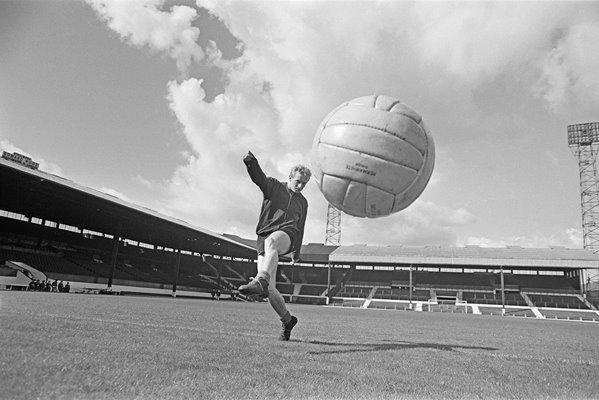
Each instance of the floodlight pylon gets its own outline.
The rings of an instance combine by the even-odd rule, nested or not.
[[[579,168],[582,220],[583,240],[583,247],[599,254],[599,190],[597,168],[596,161],[599,150],[599,122],[592,122],[570,125],[567,126],[568,144],[578,162]],[[587,291],[595,291],[599,290],[599,268],[586,270],[584,272],[586,276],[583,278]]]
[[[325,240],[325,245],[340,246],[341,240],[341,212],[330,204],[328,204],[327,217],[327,222]]]

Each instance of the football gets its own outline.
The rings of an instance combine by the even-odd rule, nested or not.
[[[326,116],[318,128],[313,143],[311,157],[312,171],[319,188],[327,201],[336,208],[352,216],[374,218],[386,216],[404,209],[414,202],[427,186],[433,170],[435,158],[435,149],[433,139],[420,114],[411,107],[395,98],[381,95],[372,95],[354,99],[340,105]]]

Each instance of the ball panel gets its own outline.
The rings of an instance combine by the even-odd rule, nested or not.
[[[386,192],[371,186],[366,186],[366,195],[365,216],[369,218],[375,218],[388,215],[392,212],[393,207],[395,199],[395,196]]]
[[[370,96],[365,96],[353,99],[346,103],[343,104],[346,105],[357,105],[369,108],[374,108],[376,103],[376,100],[377,96],[375,95],[368,95]]]
[[[412,119],[417,123],[421,123],[422,119],[421,115],[407,104],[401,102],[397,99],[388,96],[380,95],[373,95],[369,96],[366,96],[351,100],[348,102],[343,104],[336,109],[349,105],[354,105],[383,110],[393,113],[398,113],[403,114]]]
[[[404,103],[396,103],[389,111],[392,113],[397,114],[401,114],[411,119],[417,123],[418,123],[422,122],[422,118],[420,114],[411,108],[411,107]]]
[[[375,218],[391,214],[395,198],[393,195],[379,189],[359,183],[336,177],[324,174],[323,179],[323,183],[325,197],[333,206],[353,216],[362,217]]]
[[[320,124],[317,130],[317,133],[313,142],[317,142],[321,131],[322,131],[327,124],[331,117],[336,114],[338,110],[342,108],[347,106],[347,102],[338,106],[326,115],[325,117]]]
[[[356,106],[349,105],[339,109],[328,119],[324,129],[332,125],[341,125],[356,126],[360,125],[369,126],[389,133],[405,141],[416,148],[422,153],[426,151],[427,142],[420,125],[414,120],[402,114],[396,113],[392,113],[382,110],[372,109]]]
[[[350,182],[347,188],[346,194],[341,209],[347,213],[354,216],[363,217],[367,214],[365,209],[366,203],[366,185],[356,182]]]
[[[392,212],[396,212],[406,208],[416,200],[423,192],[431,178],[435,162],[435,149],[434,144],[431,138],[427,154],[425,156],[425,163],[418,176],[407,190],[396,196],[395,203]],[[422,124],[424,129],[427,134],[427,137],[430,137],[430,132],[426,126]]]
[[[323,130],[320,137],[320,143],[343,148],[364,153],[376,157],[416,170],[420,169],[424,162],[423,155],[415,148],[399,138],[379,130],[364,126],[338,125],[332,125]]]
[[[382,110],[388,111],[394,107],[398,102],[399,104],[399,100],[387,96],[383,96],[379,95],[380,96],[374,96],[376,97],[375,101],[374,108]]]
[[[321,182],[322,191],[327,201],[337,208],[341,210],[343,209],[343,205],[348,186],[350,182],[348,180],[324,174],[322,176],[322,184]]]
[[[354,181],[367,184],[388,192],[395,195],[401,193],[410,186],[417,175],[417,171],[397,164],[388,162],[382,159],[358,152],[328,145],[321,143],[318,147],[316,156],[320,158],[319,168],[324,174],[342,177]]]

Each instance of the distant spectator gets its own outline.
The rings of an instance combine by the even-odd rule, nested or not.
[[[57,280],[54,280],[51,285],[51,292],[58,292],[57,286],[58,284]]]
[[[64,285],[62,279],[58,284],[58,292],[63,292],[64,290]]]
[[[71,283],[67,282],[64,288],[64,292],[67,293],[71,292],[70,291],[70,284]]]
[[[214,289],[211,291],[211,295],[213,302],[215,299],[216,295],[216,291]]]

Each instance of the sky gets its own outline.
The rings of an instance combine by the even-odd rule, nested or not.
[[[262,196],[248,177],[242,158],[251,149],[267,175],[284,181],[294,163],[310,164],[310,148],[319,123],[335,107],[354,98],[375,94],[396,97],[420,113],[434,138],[436,157],[432,178],[422,195],[406,209],[384,218],[367,219],[341,215],[341,244],[433,246],[538,247],[583,247],[578,163],[567,143],[567,125],[599,120],[599,2],[432,1],[215,1],[0,0],[0,149],[21,153],[40,163],[40,169],[212,231],[253,238]],[[312,180],[303,192],[309,203],[304,244],[325,242],[327,203]]]

